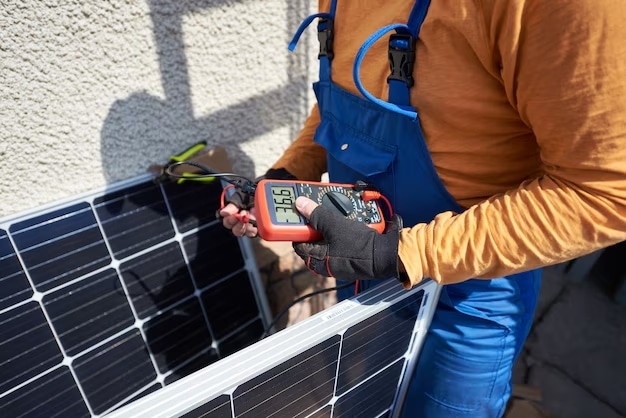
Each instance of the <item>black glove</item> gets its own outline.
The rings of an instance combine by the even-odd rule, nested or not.
[[[227,200],[228,203],[232,203],[240,209],[243,210],[250,210],[254,205],[254,196],[249,193],[246,193],[240,190],[236,190]],[[262,176],[257,178],[254,183],[257,183],[263,179],[290,180],[296,180],[296,177],[283,168],[277,169],[270,169]]]
[[[361,223],[346,218],[326,206],[319,206],[313,210],[309,220],[311,226],[323,235],[324,241],[304,243],[294,243],[293,247],[296,252],[305,262],[310,269],[321,275],[334,277],[341,280],[353,280],[384,279],[392,276],[398,278],[398,255],[399,233],[402,227],[402,220],[398,215],[394,215],[392,221],[388,222],[385,232],[381,234]]]

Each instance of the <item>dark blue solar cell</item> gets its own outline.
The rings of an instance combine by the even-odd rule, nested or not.
[[[61,363],[63,359],[62,354],[52,332],[38,303],[30,302],[23,305],[7,311],[0,315],[0,368],[1,372],[0,385],[0,394],[32,378]]]
[[[255,342],[257,342],[264,333],[264,326],[263,322],[260,318],[239,329],[235,332],[220,342],[218,347],[219,347],[220,356],[223,358],[240,350]]]
[[[377,417],[381,414],[390,410],[394,400],[404,365],[404,360],[401,359],[369,380],[363,382],[353,390],[340,397],[335,403],[333,417],[341,418],[362,417]]]
[[[127,405],[147,395],[163,388],[163,386],[158,382],[153,384],[144,390],[140,392],[133,397],[129,399],[117,408],[115,409],[118,409],[125,405]]]
[[[239,270],[244,267],[244,261],[237,238],[228,230],[220,224],[216,224],[207,228],[200,230],[196,234],[184,238],[183,243],[189,262],[190,267],[197,287],[202,289],[228,275]]]
[[[145,323],[143,327],[150,351],[153,354],[160,372],[164,373],[177,367],[211,346],[212,340],[197,297],[193,298],[161,314]]]
[[[222,395],[217,398],[181,416],[181,418],[198,418],[202,417],[217,418],[230,418],[233,416],[231,406],[230,397],[226,395]]]
[[[308,418],[331,418],[332,416],[332,408],[330,405],[325,407],[320,410],[315,412],[307,417]]]
[[[30,285],[8,237],[4,230],[0,230],[0,311],[17,303],[27,300],[34,293]]]
[[[196,182],[188,181],[181,184],[173,183],[168,183],[163,186],[174,218],[178,228],[183,233],[202,226],[215,220],[215,215],[220,206],[221,182],[217,180],[212,183]]]
[[[151,181],[97,198],[93,203],[112,251],[116,259],[121,260],[128,256],[151,247],[174,236],[174,229],[160,188]]]
[[[211,364],[219,360],[217,352],[214,348],[210,348],[181,367],[175,370],[164,379],[164,384],[168,385]]]
[[[214,219],[222,188],[220,181],[211,184],[193,183],[157,185],[147,182],[94,198],[93,209],[89,199],[11,224],[6,231],[0,230],[0,313],[0,403],[0,416],[79,416],[99,415],[162,388],[156,368],[165,374],[164,384],[170,384],[258,340],[264,330],[254,286],[248,274],[238,240]],[[226,403],[202,406],[195,413],[219,417],[222,411],[231,417],[230,399]],[[29,301],[35,291],[43,292],[41,304]],[[183,233],[184,250],[175,235],[176,230]]]
[[[111,260],[93,212],[88,204],[83,202],[11,225],[9,232],[37,290],[46,291],[94,271],[109,264]]]
[[[201,296],[203,305],[209,321],[214,337],[219,340],[227,336],[259,315],[259,311],[255,295],[251,285],[247,271],[243,271],[233,277],[223,281],[203,292]]]
[[[137,314],[141,318],[145,318],[155,314],[159,311],[166,309],[173,304],[193,294],[194,288],[190,275],[181,250],[177,242],[173,242],[158,248],[121,264],[120,271]]]
[[[44,375],[0,399],[0,416],[9,418],[28,417],[44,417],[48,418],[59,417],[70,417],[75,418],[91,416],[85,403],[68,367],[62,366]]]
[[[341,337],[334,336],[258,376],[240,385],[233,393],[235,413],[237,417],[303,417],[321,408],[332,399]]]
[[[75,359],[72,366],[89,404],[96,414],[102,413],[128,397],[155,380],[156,374],[144,342],[138,330],[133,330],[122,335]]]
[[[342,345],[340,366],[337,387],[338,396],[354,386],[361,381],[380,370],[392,361],[403,356],[407,352],[422,301],[423,291],[422,291],[359,323],[349,328],[344,335],[344,340]]]
[[[75,355],[133,325],[135,320],[126,296],[123,290],[118,276],[115,270],[109,269],[44,296],[42,302],[59,339],[67,354]]]

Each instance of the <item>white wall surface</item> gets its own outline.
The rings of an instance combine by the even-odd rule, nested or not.
[[[313,25],[305,34],[295,54],[287,51],[287,44],[301,21],[316,8],[317,2],[309,0],[0,0],[0,217],[66,198],[144,173],[151,163],[164,163],[169,156],[200,140],[226,148],[238,173],[251,176],[263,173],[297,134],[314,100],[310,85],[317,77],[317,43]]]

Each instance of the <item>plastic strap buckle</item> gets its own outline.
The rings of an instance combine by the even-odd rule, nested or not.
[[[387,81],[393,80],[402,81],[409,87],[414,86],[414,80],[412,76],[415,59],[415,40],[410,34],[392,34],[389,41],[388,58],[389,58],[391,74],[388,76]]]
[[[317,58],[326,57],[330,60],[332,60],[334,56],[333,47],[333,20],[328,18],[320,18],[318,25],[318,38],[320,45],[320,52]]]

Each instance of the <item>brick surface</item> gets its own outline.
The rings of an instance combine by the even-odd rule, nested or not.
[[[303,262],[294,252],[290,242],[270,242],[259,239],[254,239],[252,244],[262,280],[265,286],[266,293],[272,314],[275,317],[280,314],[296,299],[312,292],[335,286],[334,279],[319,276],[312,273],[307,269]],[[303,320],[335,304],[336,300],[335,293],[331,291],[307,298],[288,309],[287,313],[277,322],[276,329],[280,330]]]

